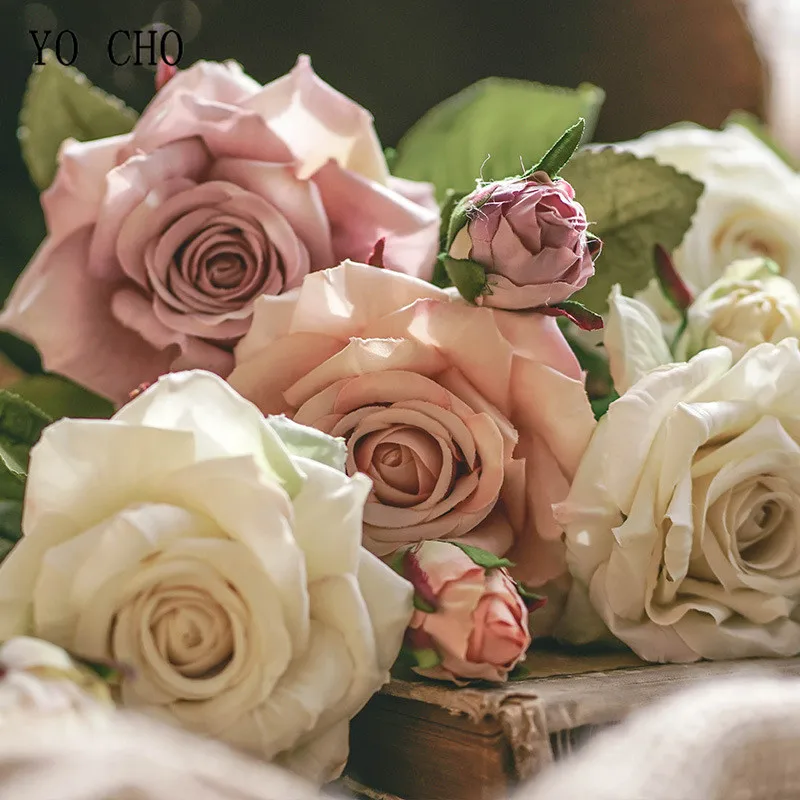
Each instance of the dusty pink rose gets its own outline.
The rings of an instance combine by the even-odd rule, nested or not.
[[[415,610],[406,637],[405,648],[418,664],[412,668],[426,677],[463,682],[470,680],[506,681],[510,671],[523,659],[531,641],[528,626],[528,609],[508,571],[503,568],[486,569],[473,561],[462,549],[445,542],[425,542],[406,551],[395,567],[415,587],[415,604],[426,608]]]
[[[584,209],[576,200],[572,186],[562,179],[551,180],[543,173],[535,173],[530,179],[501,181],[478,189],[470,196],[477,207],[452,243],[449,253],[453,258],[474,260],[487,270],[488,291],[476,301],[495,308],[524,309],[560,303],[585,286],[594,271],[593,260],[600,252],[600,240],[587,236],[587,221]]]
[[[390,177],[368,113],[319,79],[303,56],[290,74],[262,87],[236,65],[201,62],[174,75],[157,94],[130,134],[86,143],[69,140],[62,147],[56,181],[41,197],[49,234],[17,284],[0,319],[1,326],[30,340],[39,348],[46,368],[63,374],[116,401],[124,400],[133,388],[170,370],[199,367],[227,375],[233,367],[232,347],[250,326],[255,299],[264,293],[276,295],[300,285],[306,273],[336,264],[344,257],[366,259],[379,239],[385,239],[383,265],[429,278],[438,244],[438,218],[431,187]]]
[[[297,421],[347,440],[347,471],[367,473],[374,483],[364,514],[364,545],[384,557],[402,546],[423,540],[459,538],[499,555],[510,553],[525,580],[537,586],[565,570],[561,530],[554,521],[551,505],[563,499],[594,426],[579,366],[553,318],[480,308],[414,277],[346,261],[340,266],[308,276],[300,289],[278,297],[262,296],[255,304],[253,325],[236,349],[237,366],[228,381],[266,413],[285,413]]]

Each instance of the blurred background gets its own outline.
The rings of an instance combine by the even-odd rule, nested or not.
[[[768,90],[767,74],[783,94],[792,94],[791,70],[781,66],[797,39],[786,19],[786,9],[800,0],[752,0],[757,46],[735,0],[504,0],[495,3],[484,0],[293,0],[281,3],[259,0],[0,0],[0,63],[4,99],[0,105],[0,295],[4,295],[44,234],[36,191],[29,180],[16,143],[17,112],[36,51],[29,30],[62,30],[74,31],[80,46],[75,66],[140,112],[153,93],[153,70],[146,66],[115,67],[108,58],[107,42],[111,32],[169,25],[180,33],[185,47],[181,67],[200,59],[236,59],[262,83],[288,71],[301,51],[311,55],[315,69],[324,79],[372,111],[383,145],[392,145],[430,107],[478,79],[493,75],[522,78],[571,87],[588,80],[608,93],[595,139],[602,141],[622,140],[682,119],[718,127],[734,108],[772,117],[784,140],[797,127]]]

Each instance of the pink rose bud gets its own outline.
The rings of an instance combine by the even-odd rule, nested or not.
[[[585,210],[575,199],[574,188],[563,179],[551,180],[545,172],[535,172],[530,177],[501,181],[478,188],[463,201],[467,209],[467,223],[453,238],[448,254],[451,258],[476,262],[486,270],[486,290],[474,302],[496,308],[517,310],[561,303],[585,285],[594,272],[594,261],[602,247],[600,240],[588,233]]]
[[[415,611],[406,636],[404,654],[412,658],[414,671],[427,677],[461,683],[472,680],[503,682],[524,657],[531,641],[528,625],[529,608],[504,565],[511,563],[480,549],[443,541],[425,541],[403,551],[395,557],[394,568],[415,587]]]

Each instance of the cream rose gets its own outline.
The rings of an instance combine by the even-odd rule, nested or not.
[[[737,362],[725,346],[704,351],[689,362],[657,368],[641,379],[613,404],[600,423],[578,471],[567,501],[556,508],[556,517],[565,527],[569,567],[577,580],[561,627],[574,642],[598,636],[597,616],[583,600],[587,598],[612,633],[649,661],[685,661],[763,656],[792,656],[800,653],[800,481],[800,349],[792,337],[776,345],[767,342],[750,350]]]
[[[701,350],[720,345],[728,346],[738,358],[749,348],[764,342],[776,343],[787,337],[800,335],[800,296],[794,284],[779,275],[779,268],[771,260],[756,258],[735,262],[726,268],[722,276],[696,298],[688,310],[686,327],[676,343],[674,350],[677,359],[686,360]]]
[[[362,509],[370,484],[362,475],[350,478],[329,464],[343,460],[341,443],[282,419],[268,421],[218,377],[199,371],[168,375],[107,421],[62,420],[48,428],[32,451],[23,518],[24,537],[0,568],[0,639],[28,632],[92,659],[112,659],[132,668],[121,688],[121,704],[158,714],[193,730],[245,748],[318,781],[336,776],[346,760],[348,721],[387,679],[411,614],[411,587],[360,545]]]
[[[341,266],[308,276],[299,292],[258,299],[252,329],[236,350],[237,366],[228,380],[266,413],[285,413],[298,421],[347,440],[347,472],[368,474],[374,482],[364,513],[364,543],[376,555],[385,556],[406,544],[433,539],[463,539],[517,563],[517,577],[535,586],[566,572],[560,528],[553,521],[551,504],[563,499],[594,425],[578,364],[552,317],[477,307],[414,277],[345,261]]]
[[[650,157],[691,175],[706,185],[691,226],[674,257],[679,272],[695,292],[703,290],[720,276],[725,267],[735,260],[757,256],[768,256],[780,266],[782,273],[800,287],[800,229],[797,224],[800,207],[800,177],[760,140],[741,125],[731,124],[721,131],[708,130],[694,125],[677,126],[647,134],[636,140],[619,145],[639,156]]]

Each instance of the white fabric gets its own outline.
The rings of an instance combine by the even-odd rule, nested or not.
[[[753,677],[700,684],[632,715],[626,722],[596,737],[578,753],[555,765],[517,793],[514,800],[715,800],[796,800],[800,795],[800,680]]]

